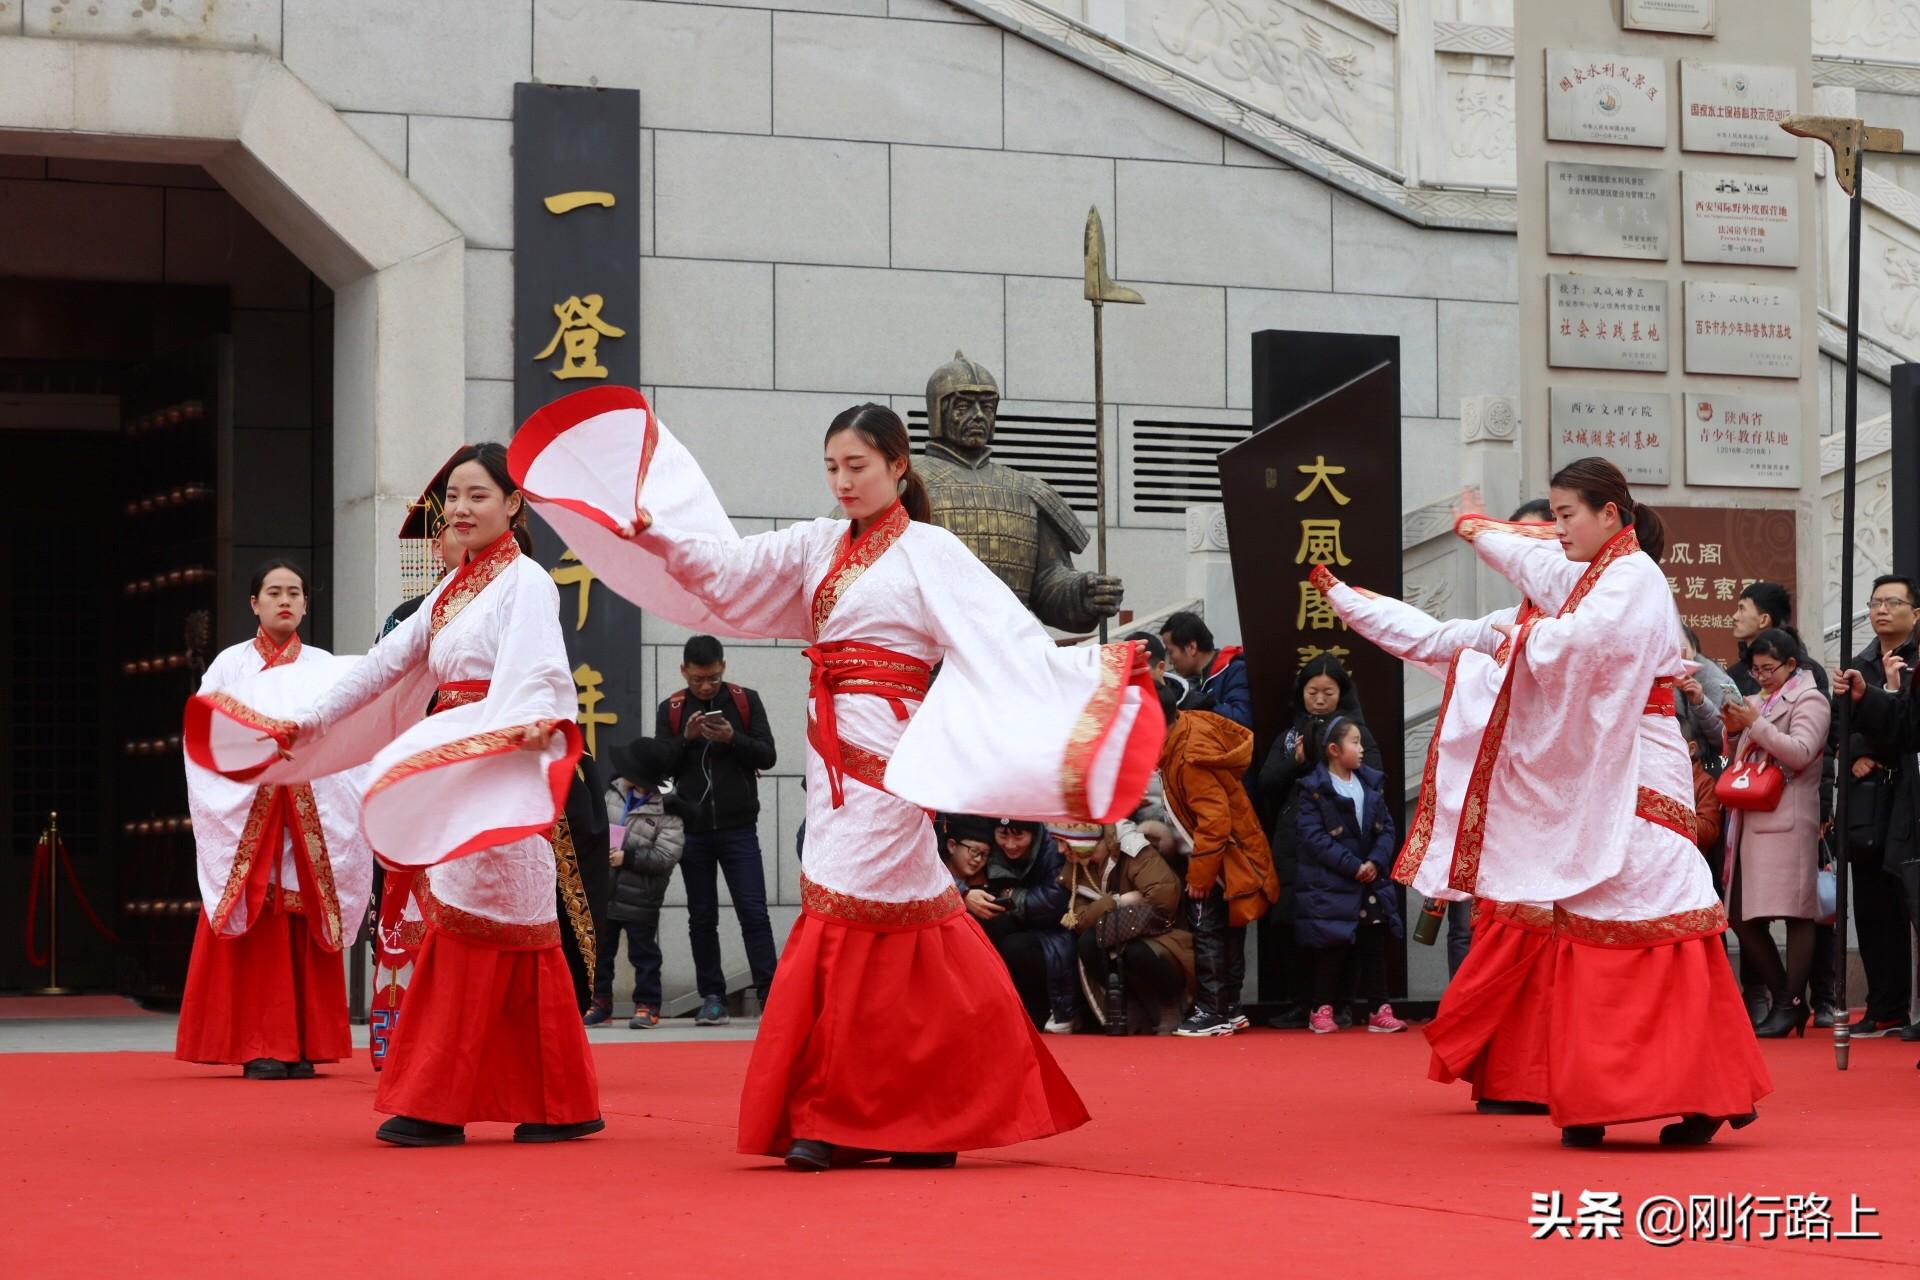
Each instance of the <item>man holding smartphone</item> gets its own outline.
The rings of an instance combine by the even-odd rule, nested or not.
[[[676,807],[686,823],[686,844],[680,865],[687,896],[689,937],[701,1002],[696,1025],[723,1025],[729,1021],[726,983],[719,942],[718,876],[725,877],[739,924],[753,982],[764,1007],[774,977],[777,954],[768,913],[761,847],[758,838],[758,774],[776,764],[775,742],[758,692],[726,681],[724,648],[715,636],[695,635],[686,642],[680,672],[687,686],[658,705],[655,737],[669,745]]]

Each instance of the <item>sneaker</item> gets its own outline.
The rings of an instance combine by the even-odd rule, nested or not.
[[[1314,1009],[1309,1019],[1309,1029],[1316,1034],[1326,1034],[1333,1033],[1338,1029],[1331,1005],[1323,1005]]]
[[[1380,1033],[1393,1033],[1408,1030],[1408,1025],[1394,1015],[1390,1004],[1383,1004],[1368,1018],[1366,1026],[1369,1032]]]
[[[1202,1008],[1197,1007],[1190,1016],[1175,1029],[1173,1035],[1185,1037],[1200,1037],[1227,1036],[1233,1034],[1233,1025],[1227,1019]]]
[[[694,1021],[699,1026],[722,1026],[730,1023],[730,1016],[723,998],[716,995],[704,998]]]
[[[659,1018],[657,1010],[651,1006],[637,1005],[634,1013],[628,1023],[629,1029],[652,1029],[658,1026]]]
[[[1236,1033],[1250,1030],[1251,1022],[1241,1006],[1236,1005],[1231,1007],[1227,1015],[1227,1019]]]
[[[1920,1041],[1920,1024],[1910,1023],[1899,1031],[1898,1038],[1905,1042],[1915,1042]]]
[[[610,1000],[595,996],[583,1017],[583,1024],[590,1027],[603,1025],[613,1018]]]
[[[1850,1036],[1854,1039],[1880,1038],[1891,1033],[1898,1033],[1908,1025],[1905,1019],[1876,1019],[1863,1015],[1859,1020],[1849,1024]]]
[[[1080,1021],[1076,1012],[1063,1020],[1057,1016],[1050,1016],[1042,1029],[1046,1034],[1069,1035],[1079,1031]]]

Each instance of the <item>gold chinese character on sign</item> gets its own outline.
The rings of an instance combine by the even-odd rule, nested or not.
[[[547,210],[556,216],[565,214],[582,207],[597,206],[611,208],[617,202],[612,193],[603,191],[587,191],[583,190],[563,193],[546,197],[543,202]]]
[[[1302,519],[1301,524],[1301,543],[1295,558],[1295,564],[1331,565],[1346,566],[1352,563],[1343,550],[1341,539],[1341,522],[1338,518],[1326,519]]]
[[[590,588],[596,577],[591,569],[579,561],[577,555],[569,548],[561,558],[561,562],[549,572],[558,587],[578,587],[578,595],[575,631],[582,630],[588,617],[590,605]]]
[[[1345,466],[1331,465],[1326,462],[1324,455],[1317,455],[1314,463],[1298,465],[1297,472],[1311,477],[1306,486],[1295,495],[1295,502],[1303,502],[1319,488],[1323,486],[1338,505],[1347,505],[1351,499],[1339,490],[1333,482],[1332,477],[1346,474]]]
[[[1337,626],[1343,628],[1347,625],[1337,617],[1326,597],[1309,581],[1302,581],[1299,585],[1299,601],[1295,626],[1297,630],[1333,630]]]
[[[597,726],[617,724],[619,716],[616,712],[596,710],[606,696],[600,689],[604,676],[589,665],[584,662],[574,669],[572,675],[577,687],[577,700],[579,711],[577,721],[584,734],[586,755],[596,756]]]
[[[564,380],[587,378],[603,379],[608,376],[608,368],[598,363],[597,347],[601,337],[620,338],[627,332],[603,320],[600,315],[604,300],[601,294],[574,295],[552,308],[558,323],[553,337],[544,349],[533,358],[535,362],[546,361],[564,341],[565,350],[561,367],[553,371],[554,378]]]
[[[1307,645],[1296,648],[1299,658],[1296,667],[1296,672],[1318,657],[1328,655],[1343,663],[1350,655],[1350,650],[1341,646],[1320,647]]]

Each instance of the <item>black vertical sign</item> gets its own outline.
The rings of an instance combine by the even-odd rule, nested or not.
[[[605,383],[639,386],[640,123],[638,91],[520,84],[515,86],[514,138],[515,266],[515,424],[562,395]],[[573,668],[581,728],[596,758],[605,762],[609,747],[652,732],[652,709],[641,702],[640,611],[600,583],[537,515],[533,522],[537,556],[561,590],[561,622]]]
[[[1367,724],[1386,757],[1387,799],[1403,835],[1403,671],[1399,661],[1349,633],[1308,578],[1321,563],[1338,577],[1389,596],[1401,595],[1401,418],[1398,338],[1393,337],[1266,330],[1252,335],[1254,435],[1220,455],[1221,490],[1228,526],[1236,594],[1254,704],[1257,750],[1264,753],[1292,727],[1295,678],[1304,664],[1323,653],[1334,655],[1352,675]],[[1274,1000],[1290,984],[1292,940],[1282,912],[1263,920],[1260,950],[1260,999]],[[1404,991],[1404,948],[1391,951],[1395,993]]]

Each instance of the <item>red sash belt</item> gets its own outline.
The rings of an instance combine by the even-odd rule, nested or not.
[[[436,689],[429,715],[455,707],[483,700],[489,694],[490,680],[466,680],[444,683]]]
[[[1643,714],[1663,716],[1677,716],[1676,683],[1672,678],[1664,677],[1656,680],[1650,690]]]
[[[910,718],[906,703],[923,701],[933,679],[930,665],[916,658],[880,647],[856,642],[832,642],[811,646],[803,652],[811,664],[809,694],[815,710],[809,728],[809,738],[825,764],[834,808],[844,805],[845,755],[838,731],[834,700],[836,694],[862,694],[884,698],[901,721]]]

